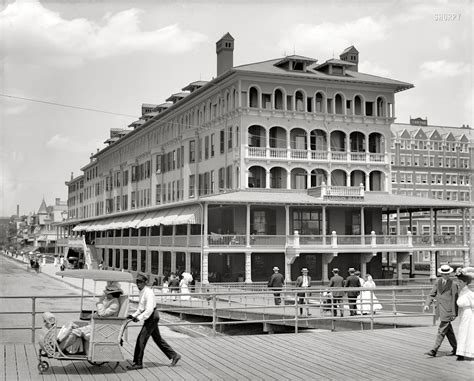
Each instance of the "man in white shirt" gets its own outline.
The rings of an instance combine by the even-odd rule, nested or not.
[[[138,273],[136,279],[137,286],[140,291],[137,311],[127,317],[135,322],[143,321],[143,326],[138,336],[134,352],[133,364],[126,368],[130,370],[143,369],[143,359],[145,347],[150,336],[165,355],[172,360],[171,366],[175,366],[181,357],[178,353],[175,352],[165,340],[161,337],[158,324],[159,322],[159,313],[156,307],[155,296],[153,290],[147,286],[148,278],[146,274]]]
[[[306,268],[302,268],[301,273],[302,271],[302,275],[299,276],[296,281],[296,287],[306,288],[311,287],[311,276],[308,275],[308,269]],[[304,292],[300,293],[298,293],[298,304],[302,305],[303,304],[308,304],[308,294]],[[300,315],[303,315],[303,309],[304,308],[300,307]],[[309,308],[306,308],[307,313],[307,317],[308,316],[312,315],[309,313]]]

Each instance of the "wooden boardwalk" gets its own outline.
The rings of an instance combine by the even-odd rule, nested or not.
[[[444,342],[437,358],[430,358],[422,354],[432,347],[437,327],[415,327],[417,328],[383,329],[368,331],[344,331],[340,332],[312,331],[296,334],[237,336],[221,336],[167,340],[183,357],[176,367],[169,367],[169,361],[150,339],[146,353],[144,370],[126,371],[127,362],[122,362],[114,370],[113,365],[93,366],[86,362],[48,360],[51,368],[41,376],[37,369],[36,348],[31,344],[0,344],[0,380],[146,380],[150,379],[171,380],[287,380],[301,379],[308,380],[320,379],[349,380],[359,379],[370,380],[468,380],[474,377],[474,361],[458,362],[455,357],[445,355],[451,348]],[[124,343],[124,351],[127,358],[132,358],[133,343]]]

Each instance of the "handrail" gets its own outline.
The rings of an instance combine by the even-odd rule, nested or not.
[[[417,317],[424,316],[434,316],[434,311],[429,314],[422,312],[426,293],[432,286],[413,286],[394,287],[384,286],[379,287],[375,290],[363,288],[330,288],[322,286],[302,289],[289,286],[278,292],[285,303],[274,305],[275,290],[269,289],[256,291],[228,290],[216,290],[212,292],[168,293],[155,292],[160,311],[183,314],[190,314],[193,310],[196,314],[211,317],[213,321],[194,323],[187,322],[173,323],[165,323],[164,326],[176,326],[209,325],[216,331],[218,326],[254,323],[268,323],[293,324],[296,334],[300,326],[299,321],[318,321],[330,320],[334,330],[337,320],[368,320],[373,330],[375,320],[385,320],[389,318],[399,318],[403,316]],[[359,305],[369,305],[371,314],[354,316],[336,317],[332,313],[342,310],[329,301],[327,292],[341,291],[346,292],[351,290],[370,291],[370,301],[362,300]],[[36,326],[36,316],[46,311],[37,311],[37,300],[42,299],[79,299],[80,295],[66,296],[19,296],[9,295],[0,297],[7,300],[17,299],[22,300],[31,299],[31,311],[1,311],[0,315],[20,315],[31,314],[32,320],[30,326],[0,327],[0,330],[31,330],[31,342],[35,343],[35,332],[42,327]],[[240,316],[246,316],[246,320],[233,320],[223,321],[220,317],[229,315],[234,311]],[[384,307],[382,315],[373,310],[374,291],[379,301]],[[76,310],[49,310],[55,314],[68,314],[81,312]],[[300,309],[310,309],[314,312],[320,311],[310,316],[299,316]],[[139,294],[131,294],[130,298],[136,298]],[[254,313],[253,317],[249,317],[248,313]],[[330,311],[330,316],[325,314]]]

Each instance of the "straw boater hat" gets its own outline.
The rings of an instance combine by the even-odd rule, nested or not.
[[[307,268],[303,268],[302,267],[301,272],[308,272],[308,269]]]
[[[279,269],[276,265],[274,268],[273,266],[273,271],[279,271]]]
[[[338,273],[339,271],[339,269],[337,268],[335,268],[331,271],[334,273]]]
[[[136,277],[136,281],[137,281],[146,282],[144,283],[148,282],[148,276],[146,274],[142,273],[137,273]]]
[[[356,268],[352,268],[352,267],[348,269],[348,272],[352,274],[353,272],[354,274],[356,270],[354,269]]]
[[[443,265],[438,268],[438,272],[441,274],[449,274],[453,272],[454,270],[451,266],[447,265]]]
[[[123,294],[123,290],[117,285],[109,285],[104,289],[104,293],[107,294],[118,293]]]

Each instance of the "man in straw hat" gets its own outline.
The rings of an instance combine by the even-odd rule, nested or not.
[[[127,369],[132,370],[143,369],[143,360],[145,347],[150,336],[164,354],[172,361],[170,366],[175,366],[181,357],[178,353],[174,351],[166,341],[161,337],[158,324],[159,322],[159,313],[156,307],[155,295],[152,289],[147,286],[148,278],[146,274],[142,273],[138,273],[136,277],[136,285],[140,291],[137,311],[127,317],[135,322],[143,321],[143,326],[137,338],[134,354],[133,363]]]
[[[442,265],[438,270],[438,272],[441,276],[434,282],[433,286],[424,306],[424,310],[427,311],[434,300],[435,302],[436,312],[439,317],[440,321],[434,348],[424,354],[432,357],[436,357],[439,347],[440,347],[445,336],[447,336],[449,342],[453,349],[450,355],[456,355],[457,343],[451,322],[457,317],[457,309],[456,302],[458,294],[458,289],[457,285],[450,276],[454,269],[448,265]]]
[[[301,271],[302,275],[301,275],[297,278],[296,283],[296,287],[307,288],[311,287],[311,276],[308,275],[308,269],[303,267]],[[298,304],[302,305],[303,304],[308,304],[308,293],[304,292],[297,294],[298,298]],[[304,308],[300,307],[300,315],[303,315],[303,309]],[[306,308],[307,313],[307,317],[308,316],[312,315],[309,313],[309,308]]]
[[[268,283],[268,288],[270,288],[274,291],[274,301],[275,305],[280,305],[281,301],[280,292],[284,284],[284,279],[283,275],[279,272],[279,268],[277,266],[273,267],[273,274],[272,274]]]
[[[350,313],[350,316],[355,316],[356,314],[356,306],[357,298],[361,291],[357,290],[349,290],[351,291],[347,291],[347,295]],[[350,288],[360,287],[360,281],[359,276],[355,275],[356,271],[355,268],[349,268],[348,270],[349,276],[346,278],[345,283],[345,287],[352,287]]]

